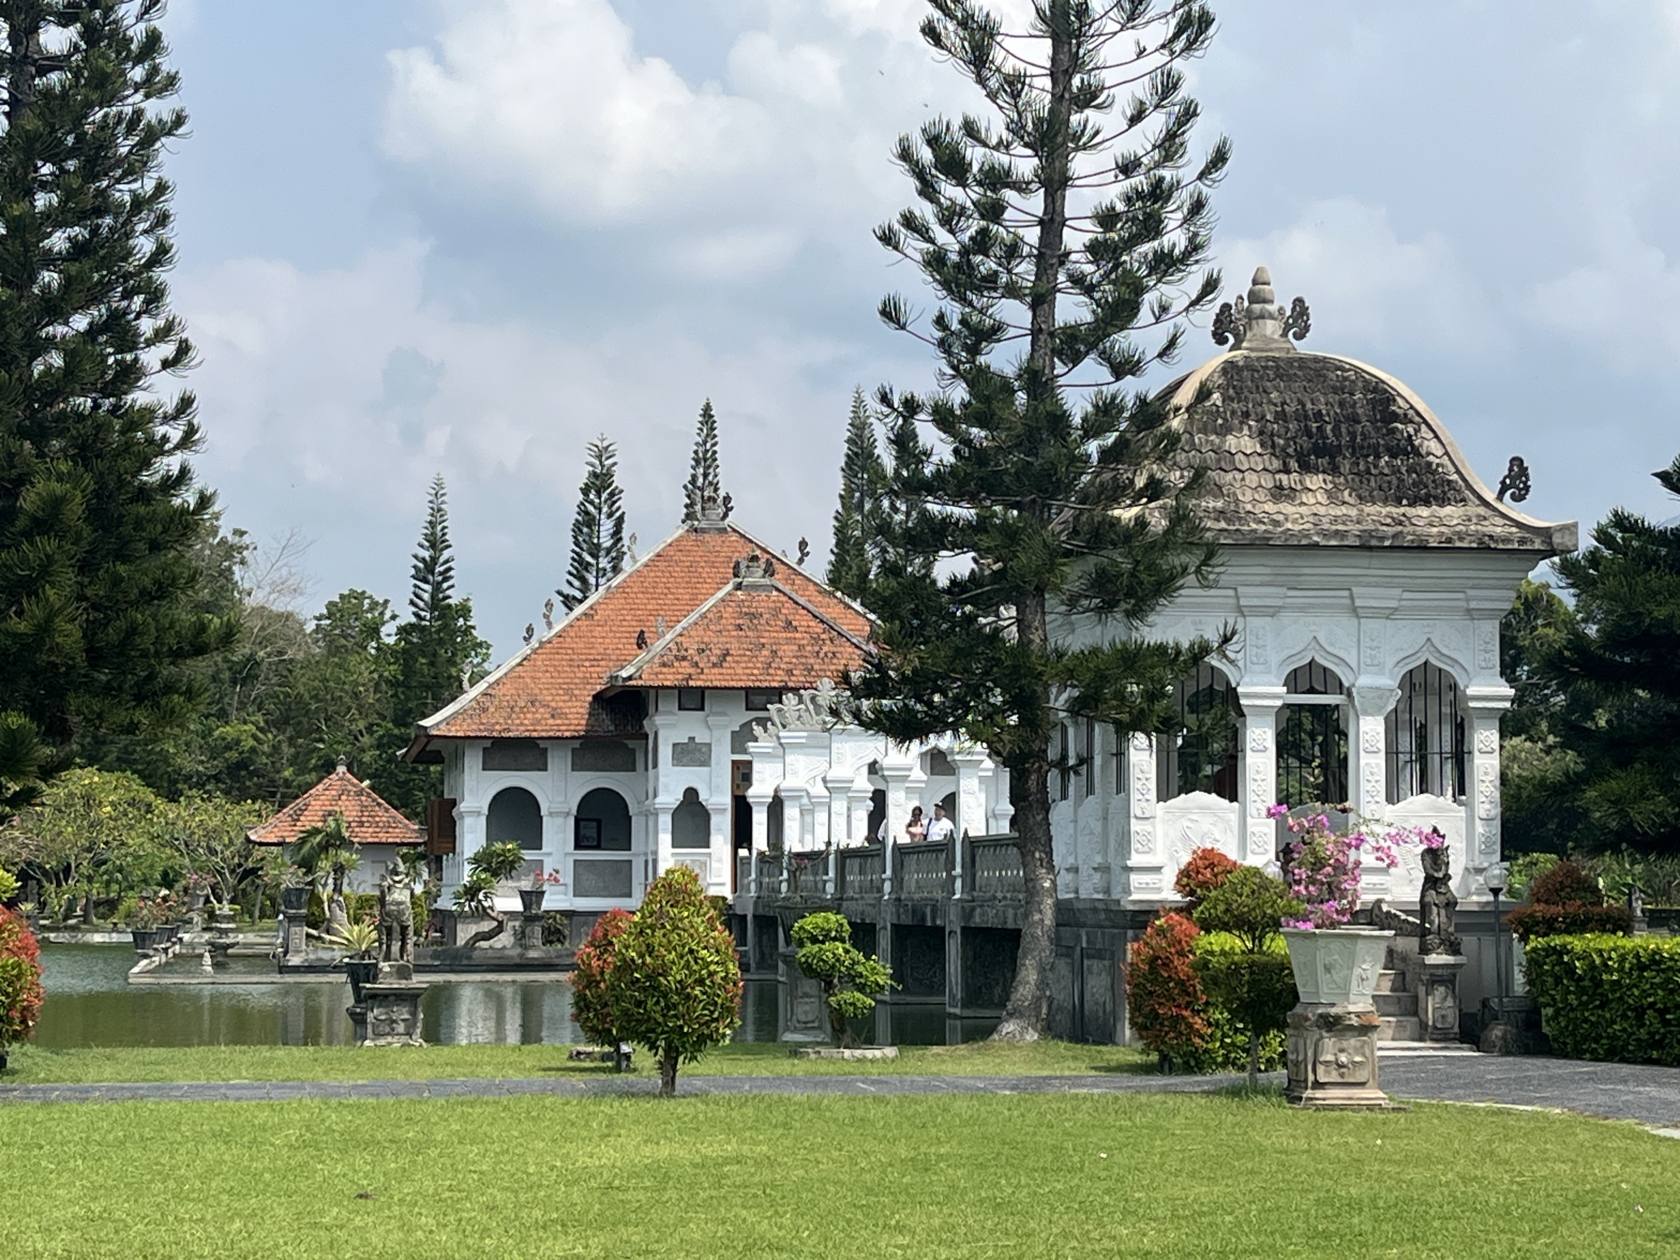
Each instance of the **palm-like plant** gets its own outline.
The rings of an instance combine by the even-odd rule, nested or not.
[[[347,950],[350,958],[359,959],[372,959],[378,946],[379,932],[377,924],[363,920],[345,923],[333,936],[328,938],[328,944]]]
[[[359,847],[349,833],[342,813],[335,812],[324,821],[301,832],[294,846],[293,860],[295,864],[317,883],[330,878],[332,897],[342,899],[346,876],[359,865]]]
[[[469,872],[466,881],[457,889],[455,897],[457,907],[475,915],[492,918],[495,926],[475,933],[463,944],[470,947],[498,937],[505,928],[506,919],[495,907],[493,898],[495,889],[519,871],[526,859],[518,844],[510,840],[486,845],[473,854],[468,861]]]

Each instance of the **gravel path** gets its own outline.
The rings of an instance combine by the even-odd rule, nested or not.
[[[1680,1069],[1529,1057],[1513,1058],[1461,1054],[1384,1059],[1380,1083],[1395,1098],[1554,1108],[1657,1126],[1680,1127]],[[81,1084],[0,1086],[0,1103],[85,1103],[135,1101],[271,1101],[305,1099],[343,1100],[531,1096],[587,1097],[652,1094],[658,1081],[645,1074],[631,1077],[285,1082]],[[1183,1077],[1144,1075],[1018,1076],[684,1076],[678,1081],[681,1095],[925,1096],[943,1094],[1170,1093],[1206,1092],[1240,1083],[1239,1076]],[[1265,1076],[1268,1084],[1281,1084],[1281,1072]]]

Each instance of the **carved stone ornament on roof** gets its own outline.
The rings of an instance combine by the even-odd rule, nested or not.
[[[783,731],[824,731],[849,722],[849,700],[845,693],[836,687],[831,679],[823,678],[816,687],[786,694],[781,702],[769,705],[770,721],[754,723],[754,738],[759,742],[771,742],[774,736]]]
[[[1265,351],[1293,351],[1290,339],[1301,341],[1309,334],[1311,326],[1309,307],[1302,297],[1294,298],[1287,311],[1277,302],[1268,269],[1262,265],[1256,269],[1246,297],[1240,296],[1218,308],[1211,329],[1213,341],[1222,346],[1230,343],[1232,350]]]
[[[745,557],[737,560],[734,565],[734,576],[742,582],[758,584],[767,583],[774,578],[776,571],[774,561],[754,550]]]

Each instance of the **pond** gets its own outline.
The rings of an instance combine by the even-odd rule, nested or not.
[[[348,983],[275,982],[274,962],[259,958],[235,958],[217,965],[218,977],[251,976],[252,983],[182,984],[129,984],[126,975],[137,959],[132,949],[114,946],[46,945],[41,950],[47,999],[33,1041],[42,1047],[350,1044]],[[586,1040],[570,1016],[570,986],[564,982],[498,980],[433,983],[422,999],[422,1037],[431,1044],[568,1044]],[[942,1044],[985,1037],[995,1020],[947,1020],[942,1005],[893,1005],[890,1014],[894,1041],[903,1044]],[[750,979],[745,986],[737,1041],[775,1041],[777,1033],[776,982]],[[161,975],[191,975],[199,963],[189,956],[169,964]]]

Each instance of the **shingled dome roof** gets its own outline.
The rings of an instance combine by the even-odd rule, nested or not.
[[[1306,304],[1297,297],[1288,313],[1276,302],[1266,268],[1257,269],[1248,297],[1222,307],[1214,323],[1214,340],[1234,347],[1166,388],[1185,438],[1174,458],[1185,468],[1201,466],[1208,470],[1207,491],[1197,510],[1220,543],[1488,549],[1534,552],[1536,559],[1576,548],[1576,523],[1551,524],[1523,515],[1500,500],[1477,477],[1442,424],[1408,387],[1378,369],[1342,356],[1299,351],[1289,340],[1305,337],[1309,324]]]

